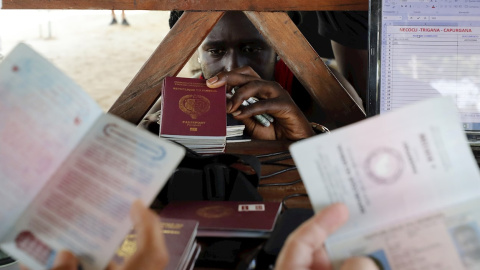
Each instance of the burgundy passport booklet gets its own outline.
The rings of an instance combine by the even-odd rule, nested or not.
[[[161,218],[189,219],[197,220],[199,224],[197,236],[202,237],[244,237],[267,238],[270,234],[274,227],[276,220],[281,209],[281,204],[276,202],[245,202],[223,201],[173,201],[166,206],[160,213]]]
[[[205,79],[197,79],[174,77],[167,77],[164,81],[164,87],[162,93],[162,109],[160,117],[160,136],[176,141],[200,153],[210,153],[223,152],[226,142],[226,98],[225,87],[212,89],[207,87]]]

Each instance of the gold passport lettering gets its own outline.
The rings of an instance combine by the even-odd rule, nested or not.
[[[178,235],[180,234],[180,231],[176,230],[163,230],[164,235],[165,234],[169,234]]]
[[[165,222],[160,223],[162,224],[164,229],[176,229],[178,230],[183,228],[184,226],[184,224],[180,223],[175,223]]]
[[[119,257],[125,258],[130,256],[135,252],[137,248],[135,238],[136,238],[135,234],[129,234],[125,239],[120,248],[117,250],[116,255]]]
[[[182,97],[181,97],[179,101],[179,109],[183,112],[188,115],[193,119],[196,119],[201,115],[209,111],[210,109],[210,100],[205,97],[201,95],[186,95]]]
[[[198,83],[200,82],[196,82],[174,81],[174,85],[178,86],[191,87],[196,87],[196,88],[200,87],[201,88],[206,86],[204,82]]]
[[[234,211],[232,208],[225,207],[223,206],[218,205],[216,206],[210,206],[201,208],[196,211],[196,215],[206,218],[219,218],[227,216],[232,215]]]
[[[132,233],[127,235],[127,236],[117,251],[116,254],[118,257],[125,258],[129,257],[135,252],[137,248],[136,241],[136,234]],[[180,223],[160,222],[163,227],[163,234],[180,235],[181,233],[180,229],[181,230],[184,226],[184,224]]]
[[[188,129],[193,132],[199,131],[198,130],[198,128],[202,126],[207,122],[203,121],[182,121],[182,125],[183,124],[190,128]]]

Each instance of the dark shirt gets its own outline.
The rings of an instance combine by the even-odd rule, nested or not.
[[[361,49],[366,50],[368,47],[368,11],[317,11],[318,23],[318,33],[323,36],[332,40],[342,45],[356,49]]]

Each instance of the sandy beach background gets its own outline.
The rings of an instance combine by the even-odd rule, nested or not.
[[[169,30],[168,21],[169,11],[126,11],[126,17],[131,26],[122,26],[121,21],[121,11],[115,11],[119,24],[109,25],[112,19],[110,10],[0,10],[0,54],[5,56],[20,42],[26,43],[52,62],[75,81],[96,100],[106,112],[160,43]],[[191,76],[187,67],[178,76]]]

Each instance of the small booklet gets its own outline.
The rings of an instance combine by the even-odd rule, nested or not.
[[[162,110],[159,118],[160,130],[160,136],[178,142],[199,153],[216,153],[223,152],[225,148],[227,131],[226,116],[226,96],[225,87],[211,89],[206,86],[206,80],[202,79],[198,79],[174,77],[167,77],[164,81],[164,85],[162,93],[161,106]]]
[[[140,199],[148,206],[165,183],[184,155],[184,148],[161,139],[115,116],[103,113],[100,107],[73,81],[26,45],[20,43],[0,65],[0,204],[0,248],[32,269],[45,269],[51,266],[57,251],[68,249],[77,255],[84,269],[104,269],[125,236],[132,228],[129,212],[133,200]]]
[[[247,134],[246,135],[245,126],[241,121],[234,119],[232,115],[228,113],[227,118],[227,144],[230,143],[246,142],[251,141],[251,137]]]
[[[362,255],[370,256],[384,269],[398,270],[403,269],[480,269],[480,177],[479,170],[468,143],[454,102],[448,96],[421,102],[381,116],[376,116],[352,125],[293,144],[290,148],[291,152],[310,197],[313,207],[317,211],[334,202],[344,202],[350,210],[350,218],[346,225],[328,239],[326,245],[330,257],[338,268],[341,261],[351,256]]]
[[[236,237],[259,238],[268,238],[273,229],[281,209],[281,204],[278,202],[248,202],[226,201],[172,201],[159,213],[162,218],[186,219],[197,220],[199,224],[197,236],[202,237]]]

